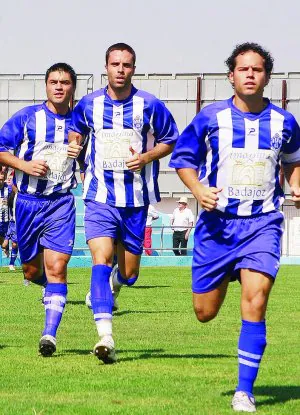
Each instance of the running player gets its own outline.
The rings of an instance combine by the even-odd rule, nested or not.
[[[43,104],[26,107],[15,114],[2,128],[0,132],[0,162],[15,169],[15,180],[18,191],[16,203],[16,227],[21,261],[25,278],[41,286],[46,286],[44,301],[45,311],[45,326],[39,344],[39,351],[44,356],[50,356],[56,351],[56,333],[61,320],[66,301],[67,291],[67,265],[72,252],[75,232],[75,211],[74,198],[69,190],[76,185],[74,160],[67,158],[67,147],[68,141],[67,130],[72,117],[69,104],[76,87],[76,75],[72,67],[65,63],[56,63],[47,70],[45,78],[47,99]]]
[[[74,109],[70,134],[69,156],[77,157],[81,149],[84,138],[89,139],[86,157],[86,168],[84,185],[85,215],[85,232],[93,260],[91,283],[91,300],[94,317],[100,339],[94,347],[94,354],[105,363],[112,363],[116,361],[115,348],[112,332],[112,314],[113,300],[109,280],[112,269],[112,261],[114,250],[114,241],[118,240],[117,253],[119,268],[114,274],[113,287],[115,297],[123,284],[130,286],[136,282],[139,272],[140,259],[142,252],[148,205],[160,200],[158,187],[159,159],[169,154],[172,150],[178,134],[174,119],[161,101],[149,93],[136,89],[131,82],[135,69],[135,52],[129,45],[119,43],[109,47],[106,53],[106,68],[108,79],[108,86],[83,98]]]
[[[285,197],[279,182],[280,164],[281,160],[294,202],[299,208],[300,198],[300,131],[297,123],[291,114],[274,105],[263,96],[264,89],[269,81],[273,66],[273,60],[270,54],[256,43],[244,43],[236,47],[227,61],[229,80],[234,89],[234,97],[208,106],[199,113],[181,135],[171,158],[170,166],[176,168],[179,176],[202,206],[203,210],[196,225],[192,271],[192,285],[194,309],[199,322],[207,322],[217,315],[225,297],[229,281],[238,278],[241,283],[241,311],[242,323],[238,346],[238,361],[239,367],[238,384],[231,405],[235,411],[256,412],[253,388],[266,345],[266,322],[265,317],[269,295],[278,271],[280,258],[280,241],[282,234],[283,215],[279,209]]]

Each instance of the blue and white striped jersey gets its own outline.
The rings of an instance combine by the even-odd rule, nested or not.
[[[40,178],[26,174],[21,171],[15,170],[14,182],[15,182],[19,192],[37,195],[37,196],[68,192],[70,188],[76,187],[76,181],[74,173],[76,165],[75,161],[67,157],[68,137],[68,129],[71,119],[71,112],[64,116],[51,112],[47,107],[45,103],[39,105],[29,106],[19,111],[8,120],[0,130],[0,152],[13,151],[14,155],[26,161],[41,159],[46,160],[49,167],[46,177]]]
[[[8,184],[4,182],[2,188],[0,188],[0,222],[8,222],[9,220],[9,213],[8,200],[9,196],[12,191],[12,188]]]
[[[280,160],[284,163],[291,163],[300,161],[300,129],[294,117],[288,112],[274,105],[267,100],[265,109],[259,113],[244,113],[234,106],[232,97],[228,100],[212,104],[204,108],[184,131],[179,138],[170,161],[170,167],[179,168],[191,168],[198,171],[199,180],[204,186],[221,188],[217,209],[223,212],[241,216],[247,216],[277,210],[283,202],[284,195],[279,182]]]
[[[130,146],[140,154],[149,151],[158,143],[173,144],[177,140],[178,132],[174,119],[163,103],[151,94],[132,87],[131,95],[127,99],[120,101],[112,100],[107,93],[107,89],[101,89],[82,98],[75,108],[72,114],[72,123],[69,129],[89,138],[85,161],[86,167],[83,199],[94,200],[114,206],[123,207],[138,207],[158,202],[160,198],[158,185],[159,161],[154,161],[148,164],[138,173],[133,173],[127,169],[125,162],[131,155],[129,150]]]

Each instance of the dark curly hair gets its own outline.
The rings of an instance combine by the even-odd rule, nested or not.
[[[245,52],[252,51],[259,54],[264,60],[264,65],[267,75],[271,75],[273,68],[273,64],[274,60],[270,53],[258,44],[256,43],[248,42],[244,42],[246,43],[239,44],[235,47],[232,53],[229,57],[225,62],[228,68],[228,72],[233,72],[236,64],[236,57],[241,54],[244,54]]]

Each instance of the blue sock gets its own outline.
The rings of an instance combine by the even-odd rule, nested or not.
[[[92,267],[91,286],[91,300],[94,317],[96,322],[104,318],[107,319],[111,319],[112,317],[113,298],[109,281],[111,270],[112,272],[112,267],[101,265],[95,265]]]
[[[259,367],[266,345],[266,324],[264,319],[262,322],[253,322],[242,320],[242,324],[238,346],[238,354],[239,368],[238,385],[235,391],[245,391],[251,396],[253,393],[253,386],[258,373]]]
[[[17,257],[18,252],[18,248],[12,248],[11,252],[10,261],[9,265],[14,265]]]
[[[62,283],[48,283],[46,287],[45,295],[44,300],[44,305],[46,313],[45,326],[43,333],[43,335],[50,335],[56,338],[56,333],[61,320],[65,305],[66,301],[67,291],[67,285]]]
[[[129,279],[127,279],[123,278],[118,268],[117,276],[117,280],[118,280],[120,284],[124,284],[125,285],[130,286],[134,285],[138,278],[138,275],[133,277]]]

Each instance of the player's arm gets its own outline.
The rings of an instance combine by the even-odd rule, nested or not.
[[[296,162],[296,163],[283,164],[283,166],[284,174],[288,183],[289,183],[292,199],[295,203],[295,206],[298,210],[300,207],[300,162]]]
[[[74,131],[69,131],[68,136],[68,140],[69,142],[67,152],[68,157],[73,158],[75,158],[74,159],[78,157],[83,147],[81,144],[83,141],[83,136],[80,134]]]
[[[286,179],[290,187],[292,199],[295,203],[296,208],[300,208],[300,128],[297,122],[294,117],[290,114],[289,122],[286,124],[290,126],[290,139],[286,141],[282,148],[281,158],[283,171]]]
[[[29,175],[40,177],[44,177],[47,173],[48,167],[44,160],[34,160],[28,161],[22,160],[7,151],[0,151],[0,164],[2,164],[24,172]]]
[[[178,137],[178,130],[173,117],[164,104],[164,103],[159,100],[155,100],[153,103],[153,116],[151,128],[153,129],[156,145],[148,151],[140,154],[130,148],[132,155],[126,164],[129,170],[133,171],[137,171],[143,168],[147,164],[160,159],[172,153],[176,141]]]
[[[212,187],[207,187],[203,185],[199,182],[198,177],[196,170],[189,168],[179,168],[175,170],[182,181],[189,189],[205,211],[211,211],[215,209],[217,205],[218,197],[218,193],[223,190],[218,188]]]
[[[30,114],[27,109],[23,109],[14,114],[3,126],[0,131],[0,163],[21,171],[29,175],[41,177],[46,175],[48,167],[44,160],[32,160],[28,161],[22,160],[12,154],[17,149],[20,147],[24,139],[24,129],[27,121]]]
[[[88,137],[90,130],[85,114],[86,108],[88,102],[84,96],[78,103],[75,107],[72,113],[72,118],[68,133],[68,139],[69,143],[67,153],[68,153],[68,157],[73,158],[77,158],[79,155],[83,147],[82,144],[85,137]]]
[[[155,160],[158,160],[166,156],[172,152],[174,145],[170,144],[158,143],[154,148],[144,153],[137,153],[131,146],[130,149],[132,156],[127,160],[126,164],[129,170],[133,171],[138,171],[142,169],[145,165],[150,163]]]

